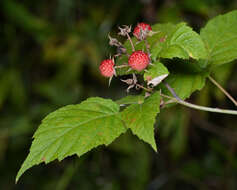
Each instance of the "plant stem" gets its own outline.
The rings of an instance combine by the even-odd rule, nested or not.
[[[179,98],[178,96],[172,88],[173,87],[170,87],[168,83],[164,82],[166,87],[167,87],[167,88],[175,98],[162,94],[160,95],[174,101],[185,106],[195,109],[199,110],[212,112],[219,113],[228,114],[237,115],[237,111],[233,110],[221,109],[217,108],[213,108],[202,106],[197,105],[189,103]]]
[[[216,81],[210,76],[208,76],[208,79],[222,91],[235,105],[236,106],[237,106],[237,102],[224,88]]]
[[[161,94],[161,96],[169,99],[173,101],[174,102],[178,103],[187,107],[188,107],[199,110],[211,112],[218,113],[229,114],[233,115],[237,115],[237,111],[233,110],[221,109],[217,108],[213,108],[202,106],[197,105],[189,103],[185,101],[181,100],[181,101],[176,99],[176,98],[171,97],[163,94]]]

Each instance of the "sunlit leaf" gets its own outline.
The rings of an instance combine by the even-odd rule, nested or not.
[[[46,117],[33,136],[34,139],[29,154],[17,174],[16,181],[18,181],[19,177],[28,169],[33,166],[43,162],[48,163],[56,159],[60,161],[66,157],[75,154],[79,156],[100,145],[107,145],[109,144],[122,133],[126,131],[126,128],[121,119],[119,112],[119,105],[110,100],[99,98],[90,98],[77,105],[69,105],[57,110]]]

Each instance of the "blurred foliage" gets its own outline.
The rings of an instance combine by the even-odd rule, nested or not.
[[[25,173],[17,185],[14,184],[14,178],[28,152],[31,141],[31,137],[42,119],[50,112],[64,105],[78,103],[88,97],[93,96],[109,97],[115,100],[126,95],[125,86],[118,80],[113,80],[109,89],[107,80],[100,76],[97,68],[101,60],[116,51],[108,45],[107,33],[116,34],[118,25],[127,24],[135,25],[139,20],[151,23],[162,22],[176,22],[185,21],[197,31],[212,17],[237,8],[237,0],[150,0],[128,1],[123,0],[109,1],[55,0],[51,1],[9,0],[1,0],[0,5],[0,150],[0,189],[90,189],[116,190],[121,189],[147,189],[151,190],[162,189],[215,189],[219,190],[225,189],[232,190],[237,189],[237,140],[236,117],[195,111],[178,106],[162,110],[161,115],[157,118],[156,137],[158,148],[158,154],[152,151],[150,147],[129,134],[123,135],[109,147],[100,147],[80,158],[72,157],[65,160],[60,163],[56,161],[46,166],[40,165]],[[207,80],[207,86],[200,92],[195,93],[188,101],[212,107],[236,108]],[[235,63],[228,65],[224,65],[213,72],[212,76],[230,92],[233,96],[237,98],[237,68]]]

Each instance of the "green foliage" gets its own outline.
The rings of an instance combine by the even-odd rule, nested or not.
[[[112,141],[129,128],[140,138],[151,145],[155,151],[156,150],[156,146],[154,138],[154,131],[153,127],[157,113],[159,112],[159,108],[160,96],[158,92],[143,101],[142,96],[134,96],[127,97],[119,102],[125,104],[129,103],[132,101],[138,101],[137,104],[131,105],[121,113],[119,113],[119,105],[110,100],[99,98],[90,98],[77,105],[70,105],[63,107],[48,115],[42,122],[33,137],[34,139],[28,155],[17,175],[16,182],[17,182],[20,176],[28,169],[33,166],[43,162],[48,163],[56,159],[60,161],[66,157],[74,154],[81,155],[100,145],[109,145]]]
[[[187,23],[181,23],[176,25],[172,24],[159,24],[155,25],[152,27],[154,31],[161,32],[163,33],[163,37],[164,38],[159,40],[154,47],[153,53],[154,53],[153,57],[171,58],[178,57],[176,58],[188,59],[189,57],[195,59],[204,59],[207,57],[207,53],[203,42],[199,35],[195,32],[190,27],[185,24]]]
[[[110,100],[106,100],[101,98],[90,98],[77,105],[70,105],[62,108],[48,115],[42,122],[42,123],[33,136],[34,140],[30,149],[30,152],[18,173],[16,178],[16,182],[22,174],[29,168],[42,162],[48,163],[49,162],[56,159],[61,160],[68,156],[75,154],[80,156],[93,148],[103,144],[107,145],[109,144],[122,133],[126,131],[126,129],[119,113],[119,106]]]
[[[155,80],[160,82],[153,82],[158,84],[164,79],[174,90],[179,97],[184,100],[189,97],[194,91],[202,89],[205,85],[206,78],[210,72],[210,67],[207,65],[218,65],[232,61],[237,57],[237,43],[236,38],[237,28],[234,26],[237,20],[237,10],[225,15],[217,17],[211,20],[201,32],[201,36],[184,23],[174,24],[157,24],[152,26],[153,32],[150,32],[147,41],[150,49],[149,51],[145,40],[140,42],[132,38],[136,50],[143,50],[151,53],[152,64],[148,66],[147,70],[139,72],[128,70],[129,67],[121,68],[116,70],[117,75],[139,74],[146,84],[143,88],[150,92],[145,95],[129,96],[123,98],[115,102],[109,99],[97,98],[90,98],[77,105],[71,105],[61,108],[50,114],[44,119],[34,135],[34,139],[28,155],[17,175],[16,180],[28,169],[33,166],[43,162],[47,163],[57,159],[60,161],[66,157],[76,154],[80,156],[100,145],[108,145],[114,141],[120,134],[124,133],[127,129],[131,129],[132,133],[150,145],[156,152],[157,150],[154,134],[154,126],[157,114],[160,112],[161,97],[160,90],[163,95],[173,95],[161,84],[152,88],[149,87],[149,82]],[[185,147],[186,139],[183,135],[187,130],[186,126],[188,122],[187,117],[180,117],[180,123],[186,127],[179,127],[175,138],[171,144],[171,148],[176,157],[180,156]],[[116,60],[116,65],[122,65],[127,64],[128,59],[128,55],[123,55]],[[124,44],[128,54],[132,53],[131,43],[127,40]],[[41,85],[41,92],[49,91],[48,86]],[[120,106],[128,105],[125,109],[120,112]],[[63,81],[68,77],[63,76],[60,80]],[[52,93],[51,97],[57,96],[57,93]],[[179,143],[180,147],[175,145]],[[174,149],[180,149],[180,151]]]
[[[156,116],[159,112],[160,96],[158,92],[156,92],[144,101],[144,103],[130,105],[122,112],[122,116],[124,123],[125,121],[126,126],[132,130],[133,134],[137,135],[139,138],[150,144],[155,151],[157,151],[156,145],[154,137],[154,125]]]
[[[236,26],[237,18],[237,10],[236,10],[223,15],[221,15],[214,18],[209,21],[206,26],[202,29],[200,34],[206,45],[208,52],[208,59],[209,63],[215,65],[219,65],[230,62],[237,58],[237,24]]]

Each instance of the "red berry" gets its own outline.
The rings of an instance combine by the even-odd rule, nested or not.
[[[131,68],[137,71],[141,71],[147,67],[150,62],[150,58],[149,58],[148,54],[140,50],[138,51],[134,51],[130,56],[128,60],[128,63]]]
[[[105,59],[107,60],[103,60],[100,65],[99,68],[102,75],[106,77],[111,77],[113,76],[115,72],[114,67],[114,61],[111,59]]]
[[[151,26],[149,24],[143,23],[138,23],[136,27],[134,29],[133,34],[137,39],[142,40],[142,38],[145,38],[148,32],[152,30]]]

